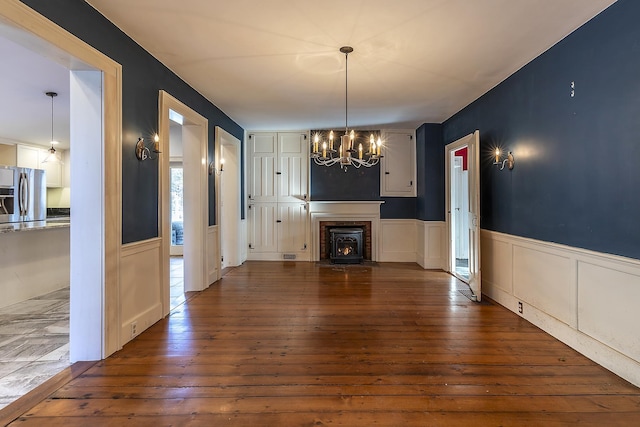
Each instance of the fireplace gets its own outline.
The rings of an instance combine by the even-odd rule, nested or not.
[[[363,261],[377,261],[377,255],[378,231],[380,219],[380,205],[385,202],[379,201],[308,201],[311,224],[311,242],[312,260],[317,261],[330,260],[329,228],[350,227],[363,229]]]
[[[363,239],[363,228],[343,227],[329,229],[330,241],[330,258],[332,263],[341,264],[358,264],[363,262],[363,254],[364,250]]]
[[[361,229],[363,232],[361,242],[362,243],[361,250],[364,261],[372,261],[372,234],[371,230],[372,226],[370,221],[319,221],[319,234],[320,238],[319,243],[319,260],[331,260],[331,253],[332,247],[330,230],[337,228],[350,228]]]

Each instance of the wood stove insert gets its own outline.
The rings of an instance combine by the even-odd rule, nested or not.
[[[342,227],[340,228],[332,228],[329,230],[330,238],[330,259],[332,263],[341,264],[358,264],[363,262],[363,228],[351,228]]]

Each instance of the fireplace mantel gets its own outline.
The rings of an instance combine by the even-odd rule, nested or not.
[[[371,221],[371,252],[372,261],[378,260],[378,249],[377,240],[380,218],[380,205],[385,201],[310,201],[308,203],[311,222],[312,250],[312,260],[316,261],[320,261],[320,237],[319,233],[320,221]]]

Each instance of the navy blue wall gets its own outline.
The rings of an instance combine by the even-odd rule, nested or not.
[[[214,158],[215,125],[221,127],[242,141],[244,132],[242,128],[158,61],[82,0],[21,0],[27,5],[122,65],[123,71],[123,146],[122,171],[123,191],[122,196],[123,208],[122,243],[128,243],[158,237],[158,161],[139,162],[134,154],[134,147],[139,137],[144,137],[147,142],[158,129],[158,90],[164,90],[209,120],[209,162]],[[215,224],[214,177],[209,182],[209,225]]]
[[[640,214],[640,171],[640,26],[636,23],[640,13],[640,1],[620,0],[609,8],[473,103],[445,122],[443,132],[445,145],[479,128],[483,157],[481,171],[481,226],[486,229],[640,259],[640,226],[637,219]],[[513,171],[499,171],[491,163],[491,153],[495,145],[514,152],[516,162]],[[575,81],[575,96],[571,97],[570,83]]]
[[[416,130],[417,185],[416,218],[425,221],[445,221],[445,195],[444,164],[445,160],[443,138],[443,125],[426,123]]]

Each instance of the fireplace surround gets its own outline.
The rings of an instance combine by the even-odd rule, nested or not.
[[[326,226],[364,226],[364,260],[376,261],[378,257],[378,230],[380,222],[380,206],[384,201],[308,201],[311,224],[311,245],[313,261],[328,260]]]

